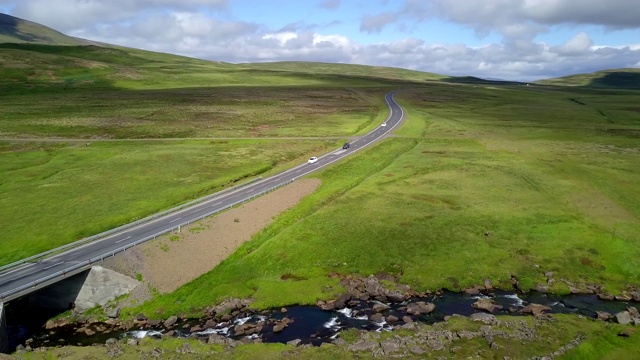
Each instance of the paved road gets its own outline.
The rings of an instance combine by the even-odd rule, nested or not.
[[[179,225],[184,225],[223,210],[234,204],[250,199],[270,189],[289,182],[325,167],[381,139],[400,123],[404,116],[403,111],[393,98],[394,91],[385,96],[390,112],[385,126],[381,126],[352,142],[349,149],[338,149],[319,157],[318,161],[313,164],[306,163],[267,178],[249,184],[235,190],[228,191],[191,206],[120,231],[38,262],[30,262],[14,268],[0,275],[0,298],[6,302],[50,284],[62,280],[61,273],[72,274],[90,267],[90,260],[113,254],[128,246],[174,229]]]

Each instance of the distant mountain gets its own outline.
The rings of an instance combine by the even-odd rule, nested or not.
[[[445,81],[455,83],[473,84],[492,85],[524,85],[525,83],[520,82],[503,80],[495,79],[488,79],[480,78],[472,76],[461,76],[459,77],[452,77],[445,80]]]
[[[67,46],[88,45],[97,45],[97,43],[90,41],[65,35],[48,27],[26,20],[0,13],[0,43],[26,43],[50,45],[63,45]]]
[[[640,69],[636,68],[625,68],[621,69],[617,69],[597,71],[592,73],[571,75],[562,77],[537,81],[536,83],[544,85],[573,86],[580,86],[600,88],[627,89],[640,90]]]

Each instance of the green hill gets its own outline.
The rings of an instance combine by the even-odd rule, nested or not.
[[[546,85],[569,86],[577,86],[614,89],[640,89],[640,69],[632,68],[625,68],[621,69],[615,69],[599,71],[585,74],[578,74],[549,79],[541,80],[536,83]]]
[[[297,61],[285,61],[281,62],[273,62],[246,64],[242,64],[243,68],[273,72],[285,72],[293,74],[320,75],[338,75],[342,77],[363,78],[373,78],[383,80],[399,80],[410,81],[441,80],[447,78],[447,76],[432,73],[389,67],[348,64],[312,62]]]
[[[86,45],[95,43],[90,41],[65,35],[48,27],[29,21],[8,15],[0,13],[0,43],[23,43],[72,46],[70,45]]]

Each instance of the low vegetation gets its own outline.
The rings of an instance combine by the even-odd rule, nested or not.
[[[40,142],[0,142],[0,221],[2,225],[4,246],[0,249],[0,264],[6,264],[127,223],[179,204],[254,178],[281,167],[302,162],[309,153],[318,153],[339,146],[334,140],[277,141],[273,140],[183,140],[178,141]]]
[[[229,296],[254,297],[256,307],[270,307],[329,299],[341,290],[330,274],[359,274],[392,273],[418,290],[446,288],[455,291],[478,284],[488,277],[504,288],[510,288],[511,274],[519,278],[521,289],[535,289],[537,283],[545,283],[544,271],[554,271],[561,280],[552,285],[553,292],[568,293],[568,284],[584,289],[595,283],[616,294],[640,283],[640,272],[634,264],[640,253],[637,235],[640,231],[640,176],[635,169],[640,157],[633,131],[640,123],[637,113],[619,108],[624,99],[615,94],[568,93],[525,88],[480,88],[433,84],[428,88],[405,91],[397,96],[408,111],[407,124],[391,139],[318,175],[323,181],[320,189],[263,231],[212,272],[174,292],[147,303],[135,311],[176,313],[213,304]],[[616,114],[616,128],[630,130],[613,132],[600,112]],[[303,281],[281,281],[283,274],[292,274]],[[579,105],[569,99],[578,96],[587,105]]]
[[[0,142],[0,214],[5,237],[0,263],[7,263],[141,217],[254,176],[281,169],[338,145],[343,139],[367,132],[387,116],[382,95],[392,89],[402,89],[397,96],[407,115],[406,123],[385,141],[315,175],[323,181],[318,190],[280,217],[213,270],[170,294],[158,295],[147,303],[123,311],[123,316],[142,313],[164,316],[182,313],[198,316],[203,308],[229,297],[252,297],[256,308],[313,303],[340,295],[339,275],[390,273],[416,290],[463,289],[490,278],[497,287],[509,288],[512,275],[518,278],[520,289],[529,290],[546,281],[544,272],[553,271],[557,280],[550,289],[558,294],[595,284],[616,295],[640,284],[640,172],[640,114],[635,90],[608,90],[598,86],[575,88],[473,81],[437,81],[439,77],[385,68],[367,75],[369,68],[291,63],[246,65],[221,64],[119,48],[2,45],[2,57],[0,133],[7,140]],[[560,317],[562,321],[541,330],[551,341],[538,346],[554,347],[581,333],[587,339],[567,357],[615,358],[639,352],[636,334],[627,342],[616,336],[619,329],[575,317]],[[242,346],[232,355],[251,358],[257,351],[278,358],[289,348],[281,344]],[[334,346],[299,350],[312,358],[335,357]],[[512,356],[529,356],[526,347],[516,347]],[[471,354],[481,345],[469,342],[462,352]],[[55,137],[79,138],[83,141],[50,141]],[[33,59],[33,64],[19,65],[20,57]],[[36,138],[40,141],[20,141],[7,138]]]

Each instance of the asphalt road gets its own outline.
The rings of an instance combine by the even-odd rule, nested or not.
[[[0,274],[0,300],[7,301],[25,295],[42,287],[61,280],[62,276],[51,277],[65,272],[67,276],[90,267],[89,260],[109,255],[131,245],[153,236],[168,232],[180,225],[185,225],[225,209],[230,205],[250,199],[270,189],[289,182],[325,167],[355,152],[380,140],[402,121],[404,114],[402,109],[393,98],[395,91],[384,96],[390,111],[385,126],[379,126],[374,130],[352,142],[349,149],[338,149],[319,157],[317,162],[312,164],[305,163],[270,177],[248,184],[237,189],[225,192],[189,207],[142,223],[40,261],[25,263]]]

